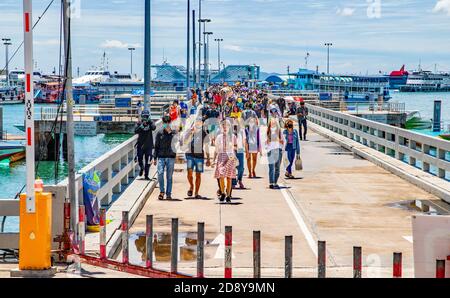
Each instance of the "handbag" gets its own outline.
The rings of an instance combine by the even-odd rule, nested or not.
[[[302,160],[300,156],[299,154],[295,162],[295,170],[298,171],[302,171],[303,169],[303,165]]]

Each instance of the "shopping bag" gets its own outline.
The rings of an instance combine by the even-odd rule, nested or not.
[[[298,156],[295,162],[295,170],[298,171],[302,171],[303,169],[303,165],[302,160],[300,156]]]

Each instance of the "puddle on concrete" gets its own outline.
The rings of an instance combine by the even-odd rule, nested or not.
[[[189,262],[196,261],[197,255],[197,233],[179,233],[178,242],[178,258],[180,262]],[[153,241],[153,260],[156,262],[165,262],[170,263],[171,255],[171,233],[155,233]],[[129,246],[130,262],[134,264],[143,265],[145,264],[146,247],[145,246],[145,233],[139,233],[130,235]],[[205,241],[205,248],[209,243],[209,241]]]
[[[417,212],[421,212],[429,214],[442,215],[439,211],[431,206],[427,202],[420,200],[405,200],[407,201],[403,201],[387,204],[386,206],[393,208],[396,208],[404,210]]]

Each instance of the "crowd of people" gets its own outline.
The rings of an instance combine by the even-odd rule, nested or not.
[[[218,187],[217,195],[220,202],[231,202],[233,189],[245,189],[244,180],[245,169],[248,171],[248,179],[258,178],[256,171],[258,163],[268,165],[269,181],[269,189],[280,189],[279,181],[283,160],[285,167],[285,178],[290,179],[294,178],[294,163],[301,162],[300,151],[300,141],[307,139],[307,122],[308,110],[304,102],[286,101],[283,97],[275,98],[260,90],[241,86],[213,85],[203,92],[199,90],[190,90],[189,101],[174,101],[162,120],[162,128],[156,133],[156,125],[144,112],[135,130],[138,135],[137,156],[140,168],[140,175],[149,180],[149,170],[152,160],[157,169],[157,174],[160,192],[159,199],[172,199],[173,174],[177,153],[184,153],[186,162],[188,187],[187,196],[191,198],[200,199],[202,175],[207,167],[214,167],[214,177],[217,181]],[[299,131],[295,127],[295,115],[298,123]]]

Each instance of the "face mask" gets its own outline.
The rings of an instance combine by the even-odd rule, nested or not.
[[[291,129],[295,126],[292,125],[288,125],[288,128]]]
[[[164,123],[163,125],[163,129],[166,129],[170,126],[168,124]]]

